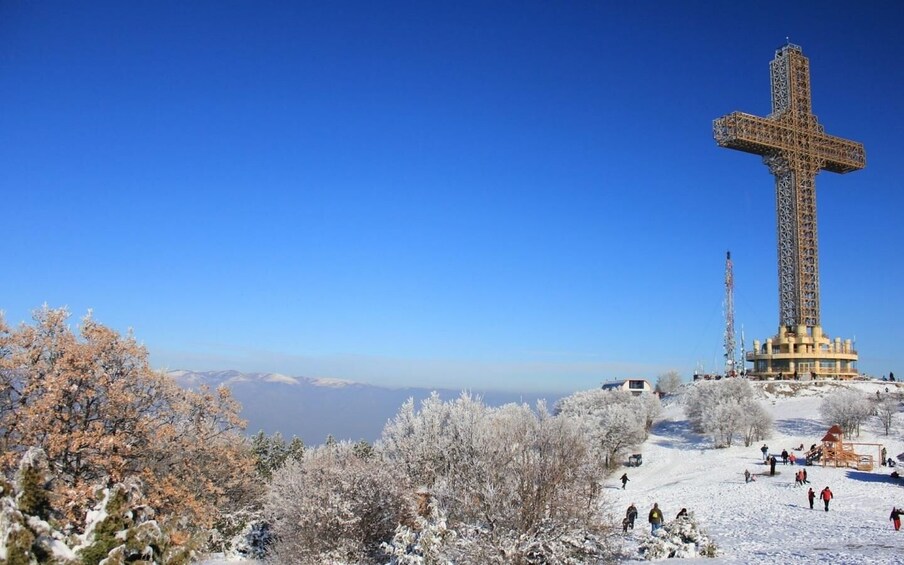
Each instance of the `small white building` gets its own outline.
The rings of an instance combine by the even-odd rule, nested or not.
[[[639,395],[646,392],[651,394],[654,390],[653,386],[646,379],[622,379],[624,380],[619,380],[607,382],[602,385],[602,389],[607,390],[623,390],[628,391],[635,395]]]

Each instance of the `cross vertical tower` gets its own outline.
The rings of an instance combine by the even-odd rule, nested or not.
[[[724,340],[725,355],[726,359],[725,376],[735,376],[743,371],[743,364],[737,367],[735,355],[736,345],[734,325],[733,275],[733,268],[729,250],[726,254],[725,285],[726,289],[725,304],[725,314],[726,326]]]
[[[865,167],[865,156],[862,144],[826,134],[811,109],[809,62],[798,46],[789,43],[778,49],[770,64],[772,100],[772,112],[765,118],[736,111],[713,121],[714,136],[719,146],[761,155],[775,178],[778,250],[779,312],[779,336],[793,334],[799,337],[821,335],[815,183],[815,176],[821,169],[842,174]]]

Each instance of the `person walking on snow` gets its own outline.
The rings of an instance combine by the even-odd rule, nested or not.
[[[626,518],[628,522],[628,527],[633,530],[634,527],[634,523],[638,513],[637,509],[633,502],[628,508],[626,514]]]
[[[770,472],[770,476],[774,476],[775,474],[776,459],[774,455],[769,458]]]
[[[626,486],[626,484],[629,480],[627,475],[625,472],[620,479],[622,483],[622,489],[624,490]]]
[[[749,483],[751,478],[751,474],[750,474],[749,470],[745,469],[744,475],[745,477],[745,483]]]
[[[781,457],[783,462],[783,465],[786,465],[788,461],[788,452],[785,448],[781,453]]]
[[[801,472],[802,474],[802,483],[807,484],[809,484],[809,482],[807,478],[807,471],[805,467]]]
[[[833,494],[827,485],[821,492],[820,497],[824,502],[825,506],[825,511],[828,512],[829,510],[829,501],[833,498]]]
[[[904,510],[902,510],[894,506],[891,512],[890,518],[893,522],[894,527],[895,531],[899,531],[901,522],[900,515],[904,514]]]
[[[809,502],[810,509],[812,510],[814,507],[814,501],[816,496],[815,492],[812,487],[810,487],[807,494]]]
[[[651,532],[652,534],[661,527],[663,522],[663,515],[661,511],[658,506],[658,503],[654,503],[654,505],[649,514],[648,520],[652,527]]]
[[[802,471],[798,471],[795,475],[795,477],[796,481],[795,486],[801,486],[803,485],[802,478]]]
[[[766,444],[764,443],[760,450],[762,450],[761,451],[763,455],[763,460],[766,461],[767,459],[768,448]]]

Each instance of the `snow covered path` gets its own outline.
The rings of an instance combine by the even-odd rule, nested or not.
[[[638,523],[628,543],[634,544],[649,532],[646,516],[655,501],[659,503],[668,521],[683,507],[694,513],[702,528],[712,537],[719,549],[719,558],[698,560],[702,563],[759,563],[904,564],[904,531],[895,532],[888,518],[893,504],[904,508],[904,483],[895,483],[885,466],[869,472],[815,465],[807,467],[809,481],[817,494],[827,485],[835,494],[827,513],[819,499],[810,511],[806,487],[795,486],[794,474],[802,466],[782,465],[779,457],[775,477],[768,476],[768,467],[762,464],[761,445],[714,450],[707,441],[692,433],[679,406],[669,406],[642,449],[644,465],[627,470],[630,481],[623,492],[615,474],[607,491],[616,509],[624,509],[633,501],[639,509]],[[775,419],[776,431],[767,443],[775,456],[785,449],[819,442],[828,427],[819,420],[820,397],[796,397],[765,402]],[[883,443],[891,456],[904,450],[899,432],[886,437],[868,425],[854,441]],[[745,485],[743,473],[746,468],[756,475],[756,481]],[[874,394],[875,388],[857,385]],[[665,562],[690,563],[686,559]]]

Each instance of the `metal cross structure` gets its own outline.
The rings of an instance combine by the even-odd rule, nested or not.
[[[820,325],[820,311],[816,213],[815,176],[821,169],[842,174],[865,167],[865,152],[862,144],[826,134],[811,110],[809,62],[798,45],[788,44],[778,49],[770,64],[772,99],[772,111],[766,118],[740,112],[735,112],[714,120],[714,138],[720,146],[760,155],[775,178],[778,242],[779,291],[779,311],[780,325],[795,331],[802,326],[809,328]]]

